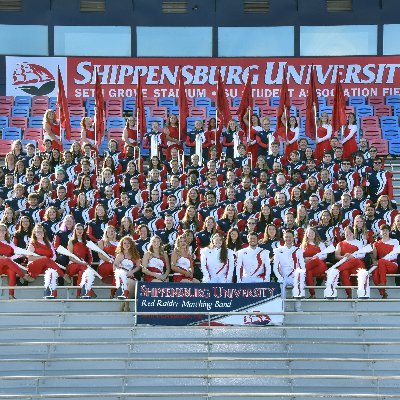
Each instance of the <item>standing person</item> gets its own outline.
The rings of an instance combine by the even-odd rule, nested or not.
[[[171,270],[174,271],[173,282],[190,282],[199,283],[199,281],[194,278],[194,255],[190,249],[185,235],[181,235],[176,238],[175,243],[174,249],[171,256]]]
[[[17,276],[23,279],[28,282],[33,282],[34,278],[25,273],[20,266],[11,259],[14,254],[15,247],[11,240],[8,230],[7,226],[4,224],[0,224],[0,275],[2,274],[7,275],[8,279],[8,285],[12,287],[16,285],[16,280]],[[9,292],[9,299],[15,299],[14,294],[14,289],[10,287]]]
[[[325,261],[327,257],[327,254],[319,255],[317,254],[326,249],[326,247],[317,232],[316,228],[312,227],[307,227],[302,243],[300,247],[303,251],[304,258],[306,271],[306,284],[309,286],[314,286],[314,278],[319,278],[325,275],[325,273],[327,266]],[[309,299],[315,299],[315,289],[311,288],[309,289],[310,295]]]
[[[93,120],[89,117],[83,117],[80,123],[81,129],[81,140],[83,144],[89,143],[92,147],[95,143],[95,133],[93,125]]]
[[[39,274],[43,274],[48,269],[55,269],[60,277],[64,277],[64,281],[67,283],[71,283],[71,278],[55,263],[56,253],[53,246],[50,242],[46,235],[44,227],[40,223],[35,225],[32,231],[32,234],[29,245],[27,250],[37,255],[28,255],[28,273],[32,278],[36,279]]]
[[[60,126],[56,118],[56,113],[52,109],[48,109],[45,113],[43,117],[43,141],[48,140],[52,140],[52,149],[56,148],[63,152],[63,147],[60,135]]]
[[[291,230],[285,230],[283,237],[284,245],[277,247],[274,251],[274,260],[273,269],[279,283],[283,283],[283,291],[287,290],[285,286],[294,284],[294,277],[295,269],[299,268],[305,271],[305,264],[303,254],[303,250],[294,245],[294,232]],[[302,312],[300,299],[295,301],[295,311]],[[285,292],[282,295],[285,296]]]
[[[395,247],[399,246],[399,240],[390,238],[390,226],[385,224],[380,227],[381,240],[374,243],[373,247],[372,260],[373,266],[378,266],[372,273],[372,277],[373,281],[376,286],[385,286],[387,282],[386,274],[393,274],[398,272],[398,265],[397,260],[398,254],[391,254],[391,253]],[[388,295],[385,289],[379,289],[379,292],[383,299],[387,299]]]
[[[116,280],[121,279],[117,284],[122,290],[123,297],[128,298],[133,298],[135,287],[135,274],[139,272],[141,268],[140,256],[133,239],[129,236],[122,237],[115,251],[116,256],[113,264],[115,272]],[[120,310],[130,312],[129,302],[123,302]],[[124,281],[126,276],[126,282]]]
[[[171,114],[167,119],[165,129],[165,136],[167,148],[166,153],[168,162],[171,158],[171,151],[174,147],[178,150],[182,151],[182,144],[184,140],[184,132],[181,132],[182,138],[179,137],[179,122],[178,118],[175,114]]]
[[[133,146],[137,146],[141,143],[138,137],[138,133],[136,124],[136,120],[134,116],[131,116],[126,119],[126,123],[123,131],[122,138],[125,144],[125,147],[132,145]]]
[[[144,280],[147,282],[168,282],[169,280],[170,267],[169,263],[168,256],[164,250],[161,238],[157,236],[153,236],[150,240],[149,248],[147,252],[144,254],[142,264],[142,269],[144,276]]]
[[[292,151],[296,151],[298,148],[299,133],[299,129],[296,117],[292,116],[289,119],[287,134],[285,145],[284,153],[288,161],[289,159],[290,161],[290,155]]]
[[[331,143],[330,145],[330,140],[332,136],[332,126],[330,125],[328,113],[324,112],[318,120],[317,126],[318,125],[317,131],[316,146],[314,156],[317,160],[322,161],[325,151],[329,151],[332,150]]]
[[[203,275],[203,282],[212,283],[231,283],[234,270],[234,260],[233,251],[227,248],[225,242],[220,234],[217,233],[212,236],[210,245],[200,251],[201,268]]]
[[[344,130],[343,135],[341,142],[343,146],[343,159],[353,159],[354,155],[358,150],[357,142],[356,140],[357,132],[358,128],[356,122],[356,117],[354,113],[349,113],[348,118],[347,126]]]
[[[82,224],[77,223],[74,228],[72,236],[68,243],[68,251],[73,254],[79,258],[71,257],[70,255],[70,262],[67,268],[68,275],[73,277],[74,285],[81,286],[82,282],[82,276],[84,272],[91,265],[93,261],[92,256],[90,249],[86,246],[87,240],[86,233]],[[97,297],[91,288],[86,295],[89,297]],[[81,289],[77,289],[77,299],[81,294]]]
[[[239,143],[239,144],[244,142],[244,132],[240,130],[236,121],[234,120],[230,120],[226,129],[226,130],[222,132],[222,146],[225,153],[225,157],[233,159],[237,149],[235,149],[235,142]]]
[[[247,283],[268,282],[270,281],[271,269],[269,257],[269,251],[258,246],[258,235],[254,232],[247,234],[248,247],[240,250],[237,253],[237,257],[236,274],[238,283]]]
[[[339,242],[336,247],[335,254],[336,260],[339,261],[345,258],[347,259],[344,263],[339,266],[338,269],[340,272],[340,276],[341,282],[343,286],[351,286],[351,282],[350,275],[357,273],[358,268],[365,268],[365,264],[362,260],[365,256],[365,254],[359,254],[354,256],[353,254],[359,250],[364,247],[361,241],[354,239],[354,231],[352,227],[348,226],[344,230],[345,240]],[[352,299],[351,288],[346,289],[347,299]]]

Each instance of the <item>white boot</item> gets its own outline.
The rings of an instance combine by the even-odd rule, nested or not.
[[[303,312],[301,305],[301,300],[296,300],[294,304],[294,308],[295,312]]]

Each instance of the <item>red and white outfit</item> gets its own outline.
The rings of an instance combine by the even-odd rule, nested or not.
[[[332,126],[327,124],[325,124],[320,127],[319,126],[317,130],[316,141],[316,147],[314,153],[314,158],[321,161],[323,157],[325,151],[331,150],[330,140],[332,136]]]
[[[180,150],[182,150],[182,145],[178,145],[177,143],[170,141],[166,140],[167,149],[166,152],[167,159],[171,159],[171,152],[172,148],[176,148]],[[169,133],[169,137],[170,137],[174,139],[179,140],[179,127],[175,126],[168,126]],[[183,141],[182,137],[180,141]]]
[[[188,272],[190,272],[192,267],[193,259],[186,257],[181,256],[176,262],[176,267],[177,267]],[[180,282],[183,280],[192,280],[192,278],[190,278],[178,272],[175,272],[173,277],[173,281],[176,282]]]
[[[125,129],[127,130],[127,134],[129,143],[130,143],[135,146],[136,145],[139,143],[137,130],[136,129],[132,129],[128,127]]]
[[[43,141],[47,139],[49,139],[52,141],[52,145],[53,149],[57,149],[61,151],[63,151],[63,149],[62,145],[57,142],[54,141],[44,129],[43,134]],[[56,124],[53,124],[49,122],[50,123],[48,123],[51,129],[51,132],[60,140],[60,134],[61,128],[60,130],[60,125]]]
[[[165,273],[166,265],[164,258],[161,258],[153,256],[148,261],[147,269],[151,272],[162,275]],[[146,274],[144,276],[144,280],[147,282],[151,282],[156,279],[158,279],[154,277]]]
[[[296,268],[300,268],[305,270],[305,266],[303,254],[303,250],[298,247],[293,245],[289,248],[285,245],[277,247],[274,251],[274,262],[273,267],[274,273],[277,278],[279,283],[284,283],[284,285],[293,285],[294,281],[294,272]]]
[[[43,242],[35,241],[31,241],[28,250],[35,253],[44,258],[37,259],[28,263],[28,273],[31,277],[36,278],[39,274],[43,274],[46,270],[51,268],[56,270],[59,276],[64,277],[64,272],[58,265],[54,260],[56,259],[56,253],[52,244],[47,244]]]
[[[293,151],[297,151],[298,149],[299,131],[299,127],[295,127],[297,128],[292,128],[288,129],[287,134],[287,143],[285,147],[284,153],[288,160],[290,159],[290,153]]]
[[[8,286],[16,286],[16,276],[23,277],[26,273],[14,262],[9,258],[14,255],[14,250],[15,246],[13,244],[6,241],[0,241],[0,255],[7,258],[0,258],[0,275],[7,275],[8,279]],[[14,289],[9,289],[9,295],[14,297]]]
[[[373,244],[377,252],[378,261],[376,265],[379,267],[372,272],[372,277],[373,281],[376,286],[380,285],[382,286],[386,285],[387,281],[386,275],[396,273],[398,268],[397,259],[398,254],[388,254],[397,246],[399,246],[399,241],[396,239],[390,239],[384,243],[381,239]],[[381,295],[385,295],[385,289],[380,289],[379,291]]]
[[[365,264],[361,259],[365,257],[365,254],[356,254],[353,258],[349,259],[337,268],[340,272],[340,276],[341,282],[343,286],[351,286],[350,275],[355,274],[359,268],[365,268]],[[340,245],[340,255],[343,256],[348,253],[352,254],[364,247],[361,241],[355,239],[350,241],[342,241],[336,246],[337,250]],[[351,296],[351,289],[346,289],[347,296]]]
[[[270,282],[271,268],[269,257],[269,251],[261,248],[257,246],[255,249],[249,247],[242,249],[237,252],[237,263],[236,268],[237,282],[240,283]]]
[[[326,262],[324,261],[328,255],[324,254],[309,260],[305,262],[306,272],[306,282],[307,286],[314,286],[314,278],[324,276],[327,268]],[[322,251],[327,247],[322,242],[318,245],[309,242],[303,251],[303,257],[308,258],[313,257]],[[309,291],[311,295],[315,295],[315,290],[310,288]]]
[[[228,249],[227,261],[223,264],[220,260],[220,256],[221,248],[215,248],[211,249],[207,247],[200,250],[201,265],[201,269],[203,274],[203,282],[208,283],[232,283],[232,279],[234,268],[234,254],[232,250]]]
[[[101,275],[102,279],[103,282],[108,283],[112,283],[114,279],[113,263],[112,265],[112,263],[108,261],[100,260],[98,270],[99,275]],[[115,252],[118,245],[118,242],[109,242],[108,246],[104,246],[103,251],[111,257],[115,257]]]
[[[67,268],[67,272],[69,276],[73,277],[73,281],[74,285],[81,286],[82,276],[83,272],[88,268],[88,264],[90,265],[92,262],[92,255],[90,249],[83,243],[79,241],[73,244],[73,249],[72,253],[82,260],[88,263],[86,264],[75,262],[70,262]],[[77,296],[79,297],[81,293],[81,289],[77,289]]]
[[[356,140],[357,129],[357,125],[347,125],[345,129],[344,129],[342,142],[343,146],[343,158],[351,158],[352,154],[356,153],[358,150],[358,146]]]
[[[257,159],[258,153],[258,145],[256,141],[257,136],[257,132],[258,132],[262,131],[262,127],[258,126],[252,126],[250,130],[248,140],[251,141],[255,141],[255,143],[251,145],[249,143],[247,146],[247,153],[251,153],[252,155],[252,167],[254,166]]]

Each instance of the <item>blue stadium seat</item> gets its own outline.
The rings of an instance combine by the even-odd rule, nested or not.
[[[99,149],[98,147],[99,155],[102,156],[103,156],[108,147],[108,141],[103,139],[100,144]]]
[[[380,124],[382,129],[386,127],[397,127],[399,126],[397,117],[389,116],[382,116],[380,119]]]
[[[107,130],[111,128],[124,128],[126,123],[125,118],[121,117],[108,117],[106,120],[106,128]]]
[[[37,145],[37,142],[34,140],[30,140],[24,139],[20,141],[22,142],[24,149],[25,147],[28,143],[29,143],[33,144],[35,147],[36,149]]]
[[[400,140],[396,140],[398,141],[389,141],[388,146],[389,144],[389,154],[393,156],[400,156]]]
[[[12,111],[11,116],[20,117],[29,117],[29,111],[30,111],[29,107],[25,106],[21,106],[17,105],[12,107]]]
[[[33,117],[29,117],[28,127],[33,128],[42,128],[43,122],[43,118],[39,116],[31,116]]]
[[[278,107],[279,105],[280,97],[271,97],[270,100],[270,105],[274,107]]]
[[[4,129],[4,128],[8,127],[9,123],[9,120],[7,116],[0,116],[0,129]]]
[[[126,111],[134,111],[135,109],[136,102],[136,98],[134,97],[127,97],[123,99],[123,110]]]
[[[208,108],[207,106],[207,117],[214,117],[215,119],[216,111],[216,107],[209,106]]]
[[[400,117],[400,105],[396,106],[394,106],[393,109],[393,116]]]
[[[159,98],[158,101],[158,105],[164,107],[172,107],[176,106],[176,99],[172,97],[165,97],[163,98]]]
[[[14,100],[14,105],[17,106],[22,106],[30,108],[32,105],[32,97],[30,96],[16,96]]]
[[[271,124],[276,125],[277,119],[277,117],[275,116],[269,116],[269,117]]]
[[[356,114],[356,118],[358,119],[362,117],[371,116],[375,115],[374,114],[374,110],[373,106],[369,105],[363,105],[355,107]]]
[[[306,117],[300,117],[300,128],[305,128],[306,124]]]
[[[319,107],[319,117],[321,117],[322,113],[326,113],[330,116],[332,116],[332,113],[333,107],[329,106],[322,106],[324,107]]]
[[[87,97],[86,99],[85,106],[87,110],[92,109],[94,109],[95,105],[95,98],[93,97]]]
[[[252,112],[254,114],[258,115],[260,118],[260,108],[256,106],[257,107],[253,107]]]
[[[168,107],[168,113],[169,115],[174,114],[177,116],[179,115],[179,108],[178,106],[174,106],[172,107]]]
[[[318,97],[319,108],[320,107],[325,107],[327,106],[327,102],[325,97]]]
[[[366,98],[363,96],[350,96],[348,99],[348,105],[350,106],[354,106],[365,105],[366,103]]]
[[[187,130],[188,132],[194,129],[194,125],[196,120],[198,120],[198,118],[196,117],[188,117],[187,120]]]
[[[385,100],[385,104],[393,107],[400,106],[400,95],[388,95]]]
[[[400,140],[400,132],[398,127],[390,126],[382,128],[382,138],[390,141],[393,140]]]
[[[82,118],[77,116],[71,116],[70,119],[71,128],[80,128],[80,123]]]
[[[290,116],[294,116],[297,117],[297,110],[296,106],[290,106]]]
[[[210,98],[206,97],[197,97],[195,98],[194,99],[194,106],[197,107],[208,107],[212,106],[212,102]]]
[[[144,107],[146,119],[148,117],[150,117],[152,116],[151,112],[151,108],[148,106],[146,106]]]
[[[11,140],[21,140],[22,136],[22,130],[21,128],[11,127],[7,127],[3,129],[2,138],[2,139]]]
[[[50,97],[49,100],[49,108],[55,111],[56,109],[57,98],[55,97]]]
[[[93,118],[95,115],[95,109],[93,108],[89,109],[87,109],[86,112],[86,116],[89,117]]]
[[[233,98],[232,99],[232,106],[235,107],[239,107],[241,99],[241,97],[235,97]]]
[[[146,125],[147,131],[150,131],[151,129],[152,122],[156,121],[157,122],[158,122],[161,129],[163,128],[164,124],[163,118],[161,117],[146,117]]]

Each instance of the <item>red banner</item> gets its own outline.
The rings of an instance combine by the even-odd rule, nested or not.
[[[148,97],[178,97],[177,76],[179,65],[183,65],[183,73],[188,97],[216,97],[217,69],[219,66],[228,97],[240,96],[250,69],[253,76],[252,81],[253,97],[278,97],[283,73],[283,67],[287,63],[288,88],[291,97],[306,97],[312,63],[315,67],[317,92],[319,96],[333,96],[334,87],[337,70],[341,72],[343,89],[346,96],[385,96],[400,93],[400,56],[384,56],[380,57],[336,57],[314,58],[115,58],[78,58],[72,57],[67,59],[68,81],[68,97],[85,97],[94,96],[94,67],[98,68],[105,99],[116,97],[135,97],[138,73],[143,77],[143,96]]]

